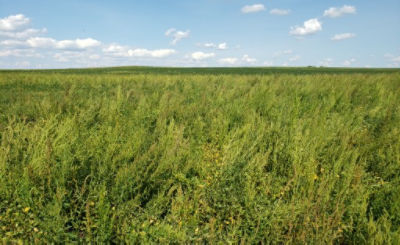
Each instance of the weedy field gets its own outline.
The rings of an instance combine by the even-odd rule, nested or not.
[[[0,71],[0,236],[3,242],[69,243],[74,242],[115,243],[230,243],[391,244],[400,244],[400,70],[363,70],[315,68],[279,69],[246,68],[234,69],[111,68],[105,69],[30,71]]]

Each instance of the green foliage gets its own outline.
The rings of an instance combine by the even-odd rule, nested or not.
[[[1,71],[0,76],[0,236],[4,242],[81,243],[225,243],[400,244],[400,74],[397,70],[369,72],[321,72],[301,74],[280,73],[252,74],[249,68],[242,73],[225,69],[199,72],[159,72],[160,68],[145,73],[119,74],[122,68],[74,71],[70,70],[34,72]]]

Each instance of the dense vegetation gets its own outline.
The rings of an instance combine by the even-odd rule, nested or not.
[[[83,70],[28,72],[0,71],[0,237],[5,241],[47,242],[184,243],[198,242],[271,243],[309,243],[400,244],[400,70],[358,70],[298,73],[282,72],[251,73],[249,69],[239,72],[188,72],[177,73],[153,72],[122,74],[117,69]]]

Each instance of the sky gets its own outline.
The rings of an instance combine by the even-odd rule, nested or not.
[[[197,67],[262,66],[310,66],[351,67],[400,67],[400,0],[217,0],[115,0],[111,1],[99,0],[0,0],[0,68],[65,68],[139,65],[154,66]]]

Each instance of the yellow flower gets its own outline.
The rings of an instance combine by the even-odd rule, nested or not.
[[[314,180],[317,180],[318,178],[318,177],[315,173],[314,175]]]
[[[39,231],[38,228],[35,227],[33,228],[34,232],[38,232]]]
[[[27,207],[23,209],[23,212],[28,213],[30,211],[30,207]]]

